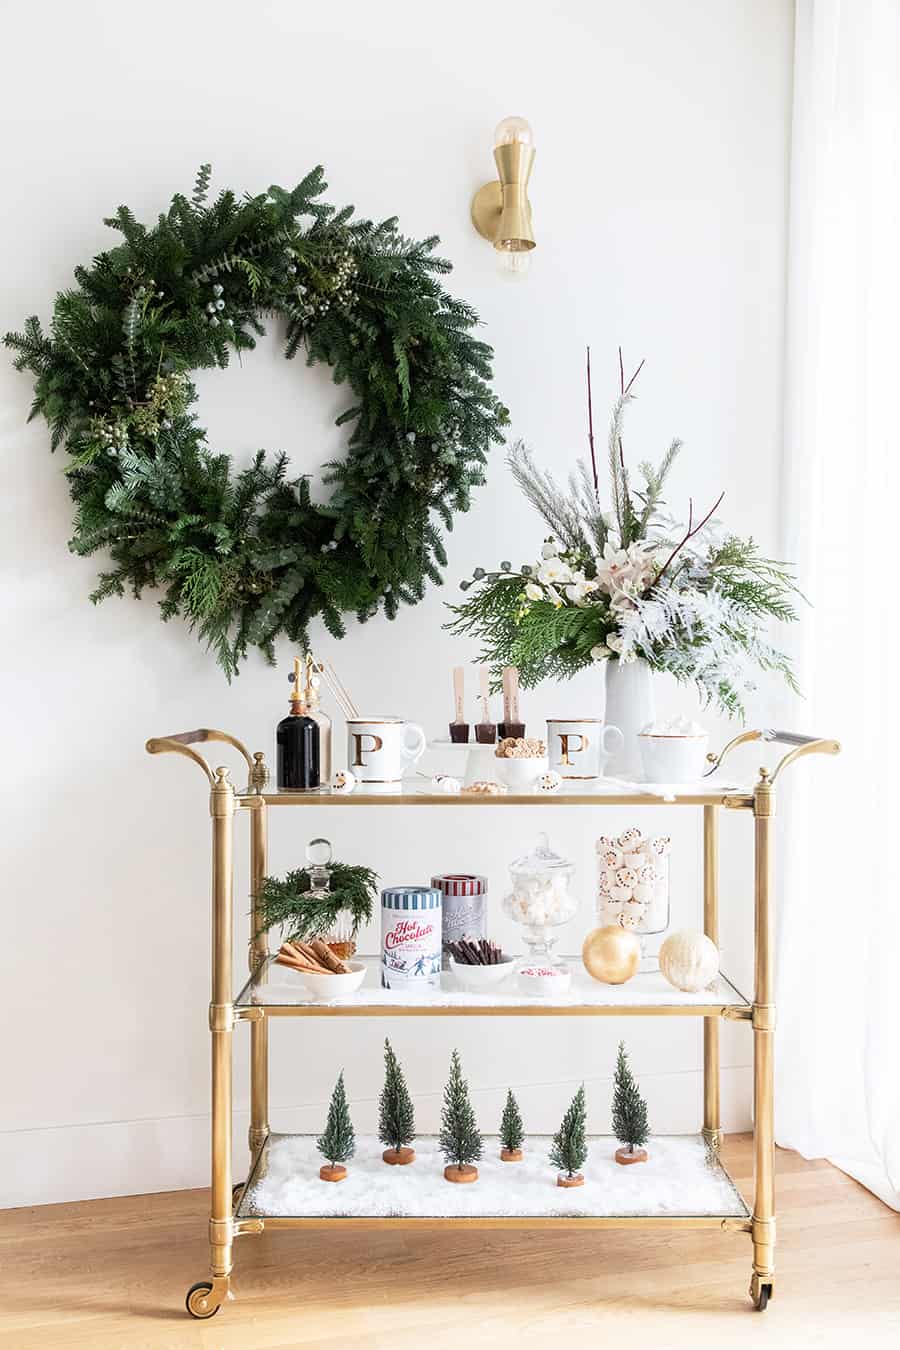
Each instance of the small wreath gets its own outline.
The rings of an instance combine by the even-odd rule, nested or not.
[[[162,587],[162,618],[181,615],[212,650],[229,679],[253,645],[273,661],[277,637],[305,644],[309,621],[319,614],[332,636],[343,637],[347,611],[362,620],[422,599],[427,578],[439,584],[446,557],[435,516],[450,530],[453,512],[468,510],[471,487],[481,482],[490,443],[501,440],[507,412],[490,390],[492,350],[470,333],[478,318],[470,306],[447,295],[436,278],[451,266],[434,255],[436,236],[417,243],[400,235],[395,218],[376,224],[318,201],[326,186],[318,166],[291,192],[275,186],[260,195],[239,199],[229,190],[207,205],[210,167],[204,165],[190,201],[180,193],[149,230],[124,205],[107,221],[125,241],[74,272],[78,288],[57,295],[48,336],[35,316],[4,342],[18,352],[15,365],[37,377],[31,415],[43,414],[51,428],[53,450],[63,443],[71,458],[66,470],[76,511],[71,550],[84,556],[106,548],[115,566],[101,574],[92,599]],[[352,404],[336,421],[351,424],[346,460],[324,465],[332,499],[324,506],[312,503],[307,477],[289,478],[287,456],[258,452],[249,467],[236,472],[225,454],[213,454],[193,413],[193,369],[228,365],[232,353],[252,349],[266,313],[287,320],[286,357],[305,349],[308,364],[324,362],[352,392]]]

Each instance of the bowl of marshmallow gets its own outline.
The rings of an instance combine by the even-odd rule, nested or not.
[[[638,735],[645,782],[671,784],[700,781],[709,767],[707,760],[708,734],[700,724],[683,716],[647,724]]]

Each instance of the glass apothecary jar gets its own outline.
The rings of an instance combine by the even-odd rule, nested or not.
[[[530,852],[510,864],[511,891],[503,900],[503,911],[523,927],[523,938],[530,952],[520,965],[554,964],[565,970],[564,963],[552,960],[551,951],[557,940],[553,930],[569,922],[577,912],[578,902],[570,887],[576,864],[553,851],[550,846],[547,834],[542,832]]]
[[[317,838],[310,841],[306,848],[307,874],[310,880],[308,898],[312,901],[320,901],[323,913],[322,926],[316,925],[317,934],[340,959],[347,960],[354,956],[356,950],[354,914],[348,909],[334,909],[334,898],[330,892],[331,878],[332,847],[329,841],[323,838]]]
[[[669,865],[671,841],[668,836],[647,837],[635,826],[614,837],[602,836],[596,842],[597,864],[597,916],[602,926],[616,924],[635,933],[641,939],[641,970],[658,970],[658,943],[647,941],[664,933],[670,922],[669,885]]]

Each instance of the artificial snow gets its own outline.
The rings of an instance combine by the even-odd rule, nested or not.
[[[623,985],[606,985],[592,979],[583,969],[579,957],[571,957],[572,981],[567,992],[542,997],[520,991],[515,973],[494,989],[479,994],[459,989],[452,972],[442,972],[440,989],[409,991],[380,988],[380,959],[363,957],[369,967],[361,989],[338,1000],[313,1000],[300,975],[275,963],[269,964],[267,982],[252,984],[249,1003],[267,1006],[312,1005],[326,1007],[413,1007],[434,1006],[447,1008],[508,1007],[565,1007],[700,1006],[719,1005],[746,1006],[746,1001],[723,976],[718,976],[706,990],[690,993],[676,990],[659,971],[640,972]],[[245,1005],[248,998],[242,997],[240,1005]]]
[[[339,1184],[319,1180],[322,1161],[312,1136],[271,1135],[240,1206],[239,1214],[290,1217],[486,1217],[710,1216],[747,1218],[748,1209],[727,1174],[699,1136],[650,1136],[647,1162],[624,1167],[613,1160],[618,1141],[608,1136],[591,1136],[583,1186],[567,1190],[556,1185],[557,1171],[548,1160],[549,1136],[526,1137],[523,1162],[506,1164],[499,1159],[499,1140],[494,1136],[486,1136],[477,1182],[465,1186],[448,1182],[443,1177],[444,1160],[432,1135],[415,1140],[416,1160],[408,1166],[390,1166],[382,1161],[383,1144],[372,1136],[358,1137],[355,1156],[347,1162],[348,1178]]]

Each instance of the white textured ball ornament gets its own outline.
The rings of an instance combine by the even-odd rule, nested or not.
[[[562,781],[561,775],[553,770],[551,770],[541,776],[538,784],[541,791],[550,793],[558,791],[561,785]]]
[[[435,775],[432,779],[432,787],[435,792],[451,795],[459,793],[462,785],[459,779],[448,775]]]
[[[338,770],[332,775],[331,786],[333,792],[340,793],[348,793],[352,792],[356,785],[356,777],[348,770]]]
[[[693,930],[679,930],[666,938],[659,951],[659,967],[665,978],[676,988],[685,992],[697,992],[708,987],[717,976],[719,969],[719,951],[715,944],[703,933]]]

